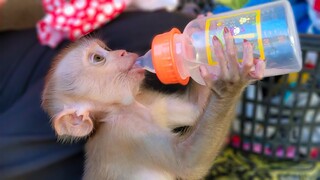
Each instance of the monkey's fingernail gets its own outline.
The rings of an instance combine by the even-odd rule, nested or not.
[[[226,27],[224,27],[224,32],[225,34],[229,32],[229,29]]]
[[[213,36],[213,40],[216,41],[220,40],[218,39],[217,36]]]

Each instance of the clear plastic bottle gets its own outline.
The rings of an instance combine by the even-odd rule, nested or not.
[[[148,70],[156,73],[161,82],[166,84],[179,83],[184,85],[188,83],[190,77],[200,84],[205,84],[199,72],[199,67],[201,64],[206,65],[211,73],[215,74],[219,74],[219,68],[213,51],[212,38],[214,35],[218,37],[224,46],[223,33],[224,27],[227,27],[234,37],[238,52],[238,58],[242,57],[242,43],[244,38],[252,43],[254,47],[254,57],[259,58],[266,61],[266,66],[265,77],[290,73],[300,71],[302,67],[302,61],[300,44],[291,6],[288,1],[283,0],[221,14],[196,19],[188,23],[182,34],[176,27],[169,32],[155,36],[153,40],[151,50],[143,56],[139,58],[139,63]]]

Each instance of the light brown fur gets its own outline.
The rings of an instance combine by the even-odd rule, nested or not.
[[[101,66],[96,66],[88,63],[92,53],[103,53],[104,44],[97,40],[87,40],[76,44],[59,56],[48,76],[43,96],[43,106],[52,118],[53,126],[59,137],[65,137],[80,138],[90,136],[86,145],[86,159],[84,179],[174,179],[178,178],[187,179],[199,179],[205,176],[223,144],[235,112],[235,106],[243,90],[252,78],[260,79],[265,67],[261,63],[253,63],[252,52],[252,47],[250,43],[244,43],[246,57],[242,65],[237,72],[232,72],[233,77],[227,72],[218,77],[211,77],[205,68],[201,66],[201,73],[208,86],[202,86],[193,82],[184,94],[175,94],[167,95],[142,88],[141,84],[144,77],[140,69],[132,66],[137,56],[123,51],[109,51],[104,55],[108,62]],[[173,127],[192,126],[190,130],[181,136],[172,132]],[[245,69],[249,67],[256,66],[257,71],[250,74]],[[232,47],[227,53],[234,54]],[[226,34],[225,39],[229,38],[230,34]],[[220,53],[218,49],[216,54],[222,53],[222,48]]]

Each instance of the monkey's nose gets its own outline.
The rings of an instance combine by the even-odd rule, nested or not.
[[[122,57],[128,54],[127,51],[123,50],[120,52],[120,56]]]

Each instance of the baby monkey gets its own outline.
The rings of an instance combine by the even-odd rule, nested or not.
[[[86,145],[86,158],[84,179],[90,180],[111,179],[155,180],[186,179],[201,179],[206,175],[223,144],[233,118],[235,114],[235,107],[245,87],[254,80],[261,79],[266,65],[262,60],[253,60],[253,48],[249,41],[244,41],[243,61],[239,64],[235,46],[232,35],[226,30],[224,34],[225,45],[224,49],[217,37],[213,37],[214,52],[219,63],[220,73],[217,77],[210,74],[203,65],[199,69],[206,83],[204,87],[192,81],[183,94],[164,94],[144,88],[143,84],[145,76],[143,69],[135,64],[138,55],[121,50],[111,51],[102,41],[95,39],[88,39],[80,40],[61,52],[57,57],[47,77],[43,97],[43,107],[52,118],[52,125],[59,138],[64,140],[88,137]],[[189,130],[181,135],[172,132],[172,129],[181,126],[192,126]]]

